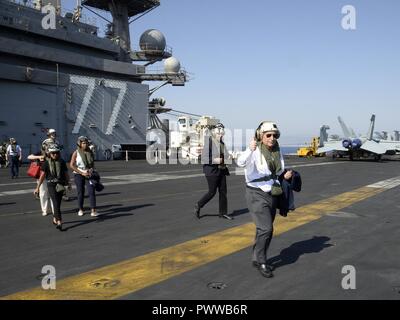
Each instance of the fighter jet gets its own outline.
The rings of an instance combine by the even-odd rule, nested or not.
[[[394,134],[389,136],[388,132],[386,131],[382,131],[379,133],[380,132],[375,132],[375,138],[374,140],[378,142],[381,145],[386,148],[386,154],[391,155],[395,155],[395,154],[400,152],[400,135],[399,131],[395,131],[393,132]]]
[[[366,136],[357,136],[351,128],[349,129],[341,118],[342,117],[337,117],[341,127],[344,134],[344,139],[336,141],[331,141],[321,142],[324,144],[317,151],[317,153],[321,153],[334,152],[334,154],[348,154],[351,161],[355,158],[364,158],[372,156],[377,160],[380,160],[381,156],[388,151],[386,147],[373,139],[374,128],[375,124],[375,115],[372,115],[370,122],[370,127]]]

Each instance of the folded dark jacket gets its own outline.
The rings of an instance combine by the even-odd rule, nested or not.
[[[89,178],[89,183],[94,186],[95,190],[99,192],[103,190],[105,186],[100,183],[100,176],[97,171],[93,171],[90,177]]]
[[[293,171],[293,175],[290,180],[286,180],[282,177],[286,171],[280,176],[280,182],[282,187],[283,193],[278,197],[277,202],[277,207],[279,210],[279,214],[286,217],[288,212],[295,210],[295,204],[293,191],[300,192],[302,187],[302,182],[300,174],[296,171]]]

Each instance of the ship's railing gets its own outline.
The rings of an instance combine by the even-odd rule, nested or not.
[[[145,157],[146,151],[144,150],[120,150],[112,151],[109,149],[107,149],[103,151],[103,156],[105,160],[123,160],[127,162],[130,160],[135,160],[136,158],[135,157],[132,159],[131,155],[139,154],[141,156],[137,157],[138,159],[143,157],[144,155]]]
[[[98,27],[98,21],[96,17],[82,13],[80,18],[80,22],[96,27]],[[23,6],[33,9],[37,9],[37,8],[34,3],[33,0],[7,0],[10,2]],[[62,6],[61,9],[60,7],[61,11],[60,13],[62,17],[65,17],[66,13],[72,13],[72,15],[75,11],[75,7],[68,7]]]
[[[23,0],[7,0],[10,2],[17,4],[26,6],[31,8],[35,8],[35,7],[32,0],[25,1]]]
[[[156,75],[158,74],[163,75],[165,74],[173,76],[173,75],[180,74],[188,74],[188,73],[185,68],[181,68],[177,73],[170,73],[166,72],[164,68],[158,67],[151,68],[147,67],[146,67],[143,72],[143,74],[147,74],[151,75],[152,74]],[[142,70],[138,70],[138,74],[142,74],[139,72]]]
[[[155,55],[157,54],[161,56],[164,54],[162,53],[166,53],[172,56],[173,52],[173,48],[167,45],[163,51],[161,50],[159,50],[159,48],[149,43],[143,43],[139,45],[141,46],[136,45],[132,46],[132,49],[136,52],[149,52],[149,54],[153,54]]]
[[[26,7],[34,9],[38,9],[34,3],[33,0],[7,0],[10,2]],[[73,12],[74,10],[70,8],[61,7],[61,15],[63,16],[68,12]]]
[[[165,52],[170,54],[171,56],[172,54],[172,47],[171,47],[167,45],[164,50],[160,50],[159,48],[155,46],[150,43],[141,43],[139,47],[138,45],[133,46],[133,49],[136,51],[147,51],[151,53],[152,52],[163,53]]]
[[[151,161],[155,164],[165,161],[170,156],[167,151],[163,150],[153,150],[150,155],[151,159]],[[175,155],[176,157],[176,161],[178,161],[178,158],[183,160],[184,161],[190,161],[190,163],[195,164],[201,163],[200,162],[200,154],[191,152],[187,152],[188,157],[190,158],[184,158],[182,155],[182,150]],[[138,152],[142,154],[148,152],[146,151],[130,151],[126,150],[120,152],[124,154],[123,158],[119,157],[118,159],[127,162],[132,159],[129,158],[129,153],[138,153]],[[116,159],[111,159],[114,160]]]

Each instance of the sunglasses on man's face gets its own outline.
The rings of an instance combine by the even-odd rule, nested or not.
[[[266,134],[264,135],[268,138],[275,137],[273,138],[278,139],[279,136],[276,134]]]

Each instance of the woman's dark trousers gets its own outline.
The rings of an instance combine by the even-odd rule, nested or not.
[[[61,213],[61,204],[63,195],[63,191],[57,192],[56,189],[56,183],[48,183],[48,189],[49,195],[53,203],[54,208],[54,212],[53,214],[55,218],[56,219],[61,221],[62,220]]]
[[[200,208],[204,207],[215,195],[218,188],[219,196],[219,214],[222,215],[227,214],[227,192],[226,175],[218,175],[214,176],[206,176],[208,184],[208,193],[203,196],[198,203]]]
[[[91,209],[96,209],[96,199],[94,186],[89,183],[89,179],[88,179],[83,176],[79,174],[75,174],[74,178],[77,190],[78,200],[79,210],[83,210],[84,199],[85,191],[85,185],[86,185],[88,192],[90,200],[90,205]]]

